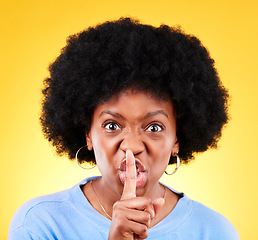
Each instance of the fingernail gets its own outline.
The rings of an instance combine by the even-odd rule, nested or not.
[[[152,211],[152,219],[155,217],[155,213],[156,212]]]

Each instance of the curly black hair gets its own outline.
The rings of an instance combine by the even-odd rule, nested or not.
[[[167,95],[171,98],[176,111],[177,135],[180,146],[179,156],[185,164],[194,158],[194,153],[205,151],[209,148],[216,148],[223,126],[228,122],[228,92],[221,83],[214,65],[214,61],[197,37],[184,33],[180,27],[171,27],[164,25],[158,27],[142,24],[137,20],[129,18],[120,18],[119,20],[106,22],[73,35],[67,39],[67,45],[63,48],[59,57],[49,66],[50,76],[44,82],[41,122],[45,137],[52,143],[59,155],[67,154],[70,159],[74,159],[76,151],[87,143],[85,134],[89,131],[94,110],[96,106],[106,101],[116,94],[131,87],[143,91],[147,91],[160,98]],[[84,154],[80,154],[80,161],[96,162],[93,151],[86,150]],[[175,159],[171,157],[169,164],[175,163]]]

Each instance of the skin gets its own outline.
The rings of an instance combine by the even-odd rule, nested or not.
[[[165,101],[140,91],[133,91],[130,89],[112,97],[113,98],[101,105],[97,106],[94,112],[90,132],[86,134],[87,145],[89,150],[93,150],[95,155],[97,165],[101,173],[101,177],[93,181],[93,185],[96,193],[95,195],[90,184],[86,184],[83,188],[83,192],[93,207],[104,216],[107,217],[96,198],[96,195],[108,214],[112,217],[111,225],[109,235],[109,240],[116,239],[145,239],[148,235],[148,230],[168,215],[174,208],[179,198],[176,194],[167,189],[158,182],[165,170],[168,164],[170,156],[174,155],[178,152],[179,148],[176,135],[176,127],[175,112],[171,100]],[[146,172],[146,178],[143,184],[137,186],[137,174],[136,169],[137,161],[140,161],[144,167]],[[120,179],[119,174],[119,170],[121,163],[126,158],[126,176],[124,184]]]

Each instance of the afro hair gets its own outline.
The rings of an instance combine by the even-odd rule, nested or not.
[[[95,27],[91,27],[77,34],[70,36],[67,40],[67,44],[61,51],[59,57],[49,66],[50,76],[44,82],[41,123],[44,135],[52,144],[59,155],[65,154],[71,159],[75,158],[76,151],[86,143],[86,133],[90,130],[93,113],[96,106],[106,101],[116,94],[131,87],[144,91],[148,91],[152,94],[161,98],[168,95],[175,106],[177,126],[177,136],[180,146],[179,155],[183,163],[187,163],[194,158],[195,153],[205,151],[209,148],[216,148],[223,126],[228,120],[227,104],[228,100],[228,93],[221,83],[214,65],[214,61],[198,38],[183,32],[180,27],[171,27],[164,25],[158,27],[142,24],[138,21],[130,18],[121,18],[115,21],[108,21]],[[85,150],[78,160],[96,163],[93,151]],[[175,163],[175,159],[171,157],[169,164]]]

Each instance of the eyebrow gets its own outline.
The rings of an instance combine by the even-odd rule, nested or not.
[[[109,110],[105,110],[101,112],[99,116],[100,117],[105,114],[108,114],[114,116],[114,117],[119,118],[125,120],[126,120],[126,118],[120,114],[115,112],[113,112]]]
[[[120,114],[115,112],[113,112],[109,110],[105,110],[101,112],[99,116],[100,117],[105,114],[108,114],[120,119],[125,120],[126,120],[126,118]],[[141,120],[147,119],[147,118],[158,115],[158,114],[162,114],[168,118],[168,115],[162,110],[156,110],[158,111],[151,112],[146,114]]]
[[[151,112],[146,114],[143,118],[144,119],[146,119],[150,117],[155,116],[159,114],[163,114],[164,115],[168,118],[168,115],[162,110],[156,110],[158,111]]]

